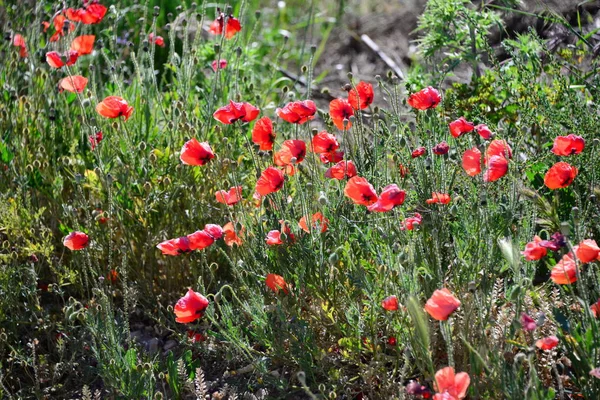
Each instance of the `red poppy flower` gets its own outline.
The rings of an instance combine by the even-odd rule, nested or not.
[[[95,150],[96,146],[103,140],[103,133],[100,131],[95,134],[88,137],[90,143],[91,149],[91,150]]]
[[[284,165],[292,164],[293,165],[298,164],[303,161],[306,155],[306,143],[301,140],[287,140],[283,142],[283,143],[279,152],[277,153],[276,158]]]
[[[406,196],[406,192],[398,188],[397,184],[392,184],[385,187],[375,203],[367,207],[369,211],[378,212],[386,212],[391,210],[395,207],[403,204]]]
[[[584,263],[588,263],[598,259],[600,255],[600,248],[595,241],[590,239],[586,239],[581,242],[576,246],[574,248],[574,252],[578,260]]]
[[[282,108],[277,108],[276,112],[278,116],[287,122],[292,123],[302,124],[310,120],[314,120],[314,115],[317,110],[315,103],[311,100],[305,100],[303,101],[299,101],[291,102],[287,104]]]
[[[201,166],[207,164],[210,160],[214,158],[215,156],[210,146],[207,142],[198,142],[194,137],[183,145],[180,156],[180,159],[184,165]]]
[[[346,161],[341,161],[336,164],[328,169],[325,174],[325,177],[334,179],[341,180],[345,178],[351,178],[357,175],[357,170],[355,164],[350,160]]]
[[[186,295],[178,300],[174,308],[174,312],[176,316],[176,322],[181,323],[190,323],[202,317],[209,304],[208,299],[199,293],[194,291],[190,288]]]
[[[55,31],[55,33],[50,37],[49,41],[54,42],[58,41],[61,37],[65,35],[65,31],[64,29],[65,21],[69,23],[68,31],[71,32],[75,29],[75,24],[71,23],[67,19],[64,15],[60,14],[53,19],[53,23]],[[69,18],[71,21],[76,21],[70,18]]]
[[[210,246],[217,240],[221,238],[223,234],[223,230],[220,226],[212,224],[207,224],[203,229],[195,232],[187,236],[189,240],[189,246],[191,250],[201,250]]]
[[[342,130],[351,128],[352,124],[349,120],[349,117],[354,115],[354,110],[348,101],[344,99],[339,98],[331,101],[329,107],[329,113],[331,117],[333,122],[338,129]],[[346,119],[346,124],[344,127],[344,122]]]
[[[114,269],[112,269],[108,272],[107,276],[107,280],[114,284],[117,282],[118,278],[118,272]]]
[[[271,246],[276,245],[280,245],[284,243],[282,239],[281,238],[281,232],[278,230],[272,230],[268,232],[266,240],[266,244]]]
[[[320,161],[326,164],[329,163],[337,163],[343,160],[344,156],[344,152],[342,151],[332,151],[334,152],[326,153],[322,153],[319,155]]]
[[[220,122],[226,124],[231,124],[239,120],[243,122],[249,122],[255,119],[260,113],[260,109],[246,102],[238,103],[231,101],[229,105],[219,108],[213,115],[213,117]]]
[[[319,231],[322,233],[328,229],[328,225],[329,221],[320,211],[312,215],[311,221],[311,225],[310,230],[307,224],[307,216],[303,216],[299,221],[299,225],[302,230],[310,234],[311,229],[314,231]]]
[[[399,164],[398,167],[400,176],[403,178],[404,178],[410,174],[410,170],[405,166],[403,164]]]
[[[88,246],[89,238],[87,234],[77,231],[72,232],[63,239],[63,245],[73,251],[82,250]]]
[[[462,166],[466,173],[470,176],[475,176],[481,173],[481,151],[476,147],[467,150],[463,153],[462,160]]]
[[[271,273],[266,276],[266,281],[265,279],[266,286],[276,294],[281,290],[286,294],[288,294],[287,284],[282,276],[275,274]]]
[[[411,153],[411,157],[414,158],[416,158],[421,156],[425,154],[426,154],[426,148],[424,147],[420,147],[416,149]]]
[[[256,191],[259,195],[264,196],[279,191],[283,187],[284,181],[284,175],[282,171],[274,167],[269,167],[263,171],[260,177],[257,182],[256,187]]]
[[[156,247],[161,251],[163,255],[168,255],[175,256],[192,251],[190,247],[190,242],[188,238],[184,236],[176,239],[172,239],[159,243]]]
[[[486,160],[483,161],[487,163],[487,159],[491,158],[493,156],[502,156],[508,160],[508,159],[512,158],[512,151],[508,143],[504,140],[496,140],[491,141],[486,151]]]
[[[64,90],[75,93],[82,93],[88,83],[88,79],[84,77],[79,75],[69,76],[60,80],[59,87]]]
[[[374,98],[374,93],[372,85],[366,82],[361,81],[355,86],[357,87],[351,89],[348,94],[348,102],[355,110],[368,108],[373,102]]]
[[[407,103],[412,107],[419,110],[426,110],[431,108],[435,108],[440,103],[441,99],[440,93],[435,89],[430,86],[425,88],[418,92],[411,94],[408,98]]]
[[[272,122],[270,118],[265,116],[261,118],[256,122],[252,131],[252,142],[260,146],[260,150],[267,151],[272,150],[276,135],[273,131],[273,126]]]
[[[123,116],[126,122],[130,118],[134,110],[133,106],[129,106],[126,100],[121,97],[117,96],[108,96],[101,102],[96,106],[96,111],[102,116],[108,118],[117,118]]]
[[[466,397],[468,388],[470,384],[470,377],[466,372],[462,372],[455,374],[455,371],[453,367],[446,367],[436,372],[435,377],[435,388],[437,392],[434,397],[434,400],[460,400]]]
[[[153,43],[158,46],[163,47],[165,47],[165,42],[163,37],[161,36],[155,36],[154,33],[150,33],[148,37],[148,39],[149,43]]]
[[[440,321],[445,320],[462,304],[446,287],[440,290],[435,290],[430,299],[426,302],[425,309],[429,314],[433,318]]]
[[[382,307],[387,311],[397,311],[399,308],[399,303],[397,297],[398,296],[392,295],[387,297],[381,302]]]
[[[92,53],[95,39],[95,35],[84,35],[76,37],[71,44],[70,49],[77,52],[79,56],[90,54]]]
[[[488,159],[487,165],[487,169],[484,175],[484,182],[492,182],[497,180],[503,177],[507,173],[508,169],[508,161],[502,156],[493,156]]]
[[[74,65],[78,58],[78,53],[70,49],[66,54],[66,64],[63,59],[59,53],[55,51],[53,51],[46,53],[46,60],[49,65],[54,68],[60,68],[65,65],[70,66]]]
[[[230,15],[226,18],[225,13],[221,13],[212,23],[209,28],[209,32],[215,35],[222,35],[224,26],[225,26],[225,38],[228,39],[232,38],[237,32],[241,31],[241,25],[239,20]]]
[[[583,138],[574,134],[570,134],[566,136],[559,136],[555,138],[553,147],[551,150],[553,153],[559,156],[568,156],[578,154],[583,151],[585,146],[585,142]]]
[[[559,339],[555,336],[549,336],[538,340],[535,344],[539,349],[544,350],[550,350],[554,348],[558,345],[559,341]]]
[[[215,194],[217,202],[231,206],[237,203],[241,200],[242,190],[242,186],[238,186],[230,188],[229,192],[222,190],[217,191]]]
[[[565,254],[559,262],[552,268],[551,273],[551,280],[556,284],[562,285],[563,284],[571,284],[577,281],[577,268],[576,264],[574,260],[570,254]]]
[[[444,155],[448,153],[449,149],[449,145],[444,141],[434,146],[432,150],[434,154],[439,155]]]
[[[274,155],[274,162],[276,166],[283,167],[284,174],[291,176],[295,175],[296,171],[296,168],[294,164],[291,164],[283,160],[282,155],[284,155],[280,152],[276,152]]]
[[[426,201],[427,204],[447,204],[451,201],[451,197],[447,194],[443,193],[432,192],[431,198],[427,200]]]
[[[322,153],[331,153],[339,148],[339,144],[335,136],[325,131],[322,131],[313,137],[312,142],[312,148],[313,152],[321,154]]]
[[[273,230],[267,233],[266,244],[271,246],[274,245],[281,245],[285,243],[284,240],[290,243],[295,242],[295,235],[292,233],[290,228],[284,221],[280,221],[281,225],[281,230]],[[282,235],[286,235],[283,238]]]
[[[28,54],[26,46],[26,42],[23,36],[19,34],[15,34],[13,40],[13,44],[15,47],[19,47],[19,55],[21,58],[25,58],[29,55]]]
[[[223,226],[223,235],[224,241],[227,246],[231,247],[235,244],[239,246],[243,245],[243,241],[241,238],[243,230],[243,226],[240,230],[239,235],[236,232],[234,226],[232,222],[229,222]]]
[[[539,260],[547,255],[547,249],[539,244],[543,241],[540,237],[536,235],[533,239],[533,241],[528,243],[525,248],[525,249],[522,253],[525,257],[526,260],[531,261]]]
[[[376,203],[378,198],[374,188],[366,179],[362,177],[354,176],[348,180],[344,190],[344,194],[349,198],[356,204],[367,206]]]
[[[600,315],[600,299],[598,299],[596,303],[592,304],[590,307],[590,309],[595,318],[598,318]]]
[[[484,124],[480,124],[475,126],[476,131],[483,139],[488,140],[492,137],[492,133],[490,129]]]
[[[523,312],[521,315],[520,322],[523,329],[523,330],[528,331],[532,331],[536,329],[537,327],[536,321],[531,317],[525,313]]]
[[[558,162],[551,167],[547,172],[544,179],[544,183],[548,188],[553,190],[563,188],[570,186],[573,182],[578,173],[578,169],[565,162]]]
[[[419,213],[415,213],[413,217],[409,217],[404,220],[401,224],[401,230],[414,230],[414,225],[420,225],[422,221],[422,217]]]
[[[82,9],[74,9],[70,8],[65,11],[66,14],[69,19],[76,22],[80,22],[84,24],[96,24],[102,21],[107,11],[107,7],[97,3],[93,3]]]
[[[468,121],[463,117],[460,118],[450,123],[449,126],[451,135],[455,138],[457,138],[466,133],[473,131],[475,127],[473,123]]]
[[[390,336],[387,340],[387,344],[391,346],[396,346],[397,344],[397,340],[394,336]]]
[[[213,60],[213,63],[212,61],[211,66],[214,72],[218,72],[217,71],[219,68],[221,70],[226,68],[228,63],[227,62],[225,59],[224,59],[217,60]]]
[[[196,332],[192,330],[188,330],[187,333],[188,338],[192,343],[196,343],[205,341],[207,338],[206,336],[200,333],[196,333]]]

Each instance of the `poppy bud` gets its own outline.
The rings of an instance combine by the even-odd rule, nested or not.
[[[301,68],[301,72],[304,73],[306,73],[308,71],[308,67],[305,65],[304,64]]]
[[[236,53],[238,57],[241,56],[242,52],[242,48],[241,47],[237,47],[235,50]]]
[[[468,288],[469,292],[474,293],[476,290],[476,282],[474,281],[470,281],[468,284]]]
[[[352,72],[348,72],[347,75],[348,79],[351,80],[353,79],[353,74]]]
[[[41,166],[41,164],[39,160],[35,160],[33,163],[33,166],[37,169],[39,169]]]
[[[227,7],[225,9],[225,14],[230,15],[232,12],[232,7],[231,5],[227,5]]]
[[[570,232],[570,224],[567,222],[562,222],[560,225],[560,229],[561,233],[565,236],[568,236]]]
[[[577,221],[580,217],[580,209],[577,207],[573,207],[572,210],[573,219]]]
[[[591,194],[589,197],[589,201],[592,203],[595,203],[596,202],[596,198],[595,194]]]
[[[152,186],[150,182],[145,182],[143,186],[143,187],[146,192],[150,192],[152,188]]]
[[[319,204],[324,205],[326,205],[328,203],[328,199],[327,198],[323,192],[320,192],[320,195],[318,199]]]
[[[425,166],[426,169],[429,170],[431,168],[432,162],[431,158],[427,157],[429,158],[426,158],[424,162]]]
[[[156,154],[153,152],[151,152],[149,156],[149,160],[153,163],[156,162],[157,158]]]
[[[407,254],[403,251],[401,252],[400,252],[398,257],[401,263],[405,262],[409,259],[408,258]]]
[[[335,252],[333,252],[329,257],[328,259],[330,264],[335,264],[339,261],[339,257],[337,253]]]
[[[321,91],[322,94],[328,94],[330,93],[330,89],[327,87],[323,87]]]
[[[261,15],[261,11],[259,10],[258,9],[255,13],[255,17],[257,20],[260,19]]]

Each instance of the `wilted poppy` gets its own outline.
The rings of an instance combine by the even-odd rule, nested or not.
[[[222,190],[216,191],[215,195],[217,202],[231,206],[237,203],[241,200],[242,192],[242,186],[238,186],[234,187],[230,187],[229,191]]]
[[[339,148],[339,144],[335,136],[323,130],[313,137],[312,142],[312,151],[319,154],[324,153],[331,153]]]
[[[397,296],[393,295],[391,295],[382,300],[381,305],[386,311],[397,311],[399,308],[399,302]]]
[[[500,140],[496,139],[491,141],[486,151],[486,158],[485,162],[493,156],[502,156],[508,160],[508,159],[512,158],[512,151],[508,143],[504,140]]]
[[[414,230],[414,225],[420,225],[422,221],[422,217],[419,213],[415,213],[413,217],[409,217],[404,220],[401,224],[401,230]]]
[[[462,160],[462,166],[466,173],[470,176],[475,176],[481,173],[481,151],[476,147],[467,150],[463,153]]]
[[[545,337],[536,341],[535,346],[542,350],[550,350],[554,348],[558,345],[559,341],[559,340],[556,336],[552,335],[552,336]]]
[[[226,60],[224,59],[220,59],[217,61],[218,60],[213,60],[211,64],[211,66],[214,72],[217,72],[217,70],[221,70],[226,68],[228,64]]]
[[[95,134],[88,137],[90,143],[91,149],[91,150],[95,150],[96,146],[102,141],[103,137],[103,135],[101,131],[100,131]]]
[[[432,150],[434,154],[439,155],[444,155],[448,153],[449,149],[449,145],[444,141],[443,141],[438,144],[434,146]]]
[[[341,180],[345,178],[351,178],[357,175],[357,170],[355,164],[350,160],[346,161],[341,161],[336,164],[328,169],[325,174],[325,177],[334,179]]]
[[[563,188],[570,186],[573,182],[578,173],[578,169],[565,162],[558,162],[551,167],[547,172],[544,179],[544,183],[548,188],[553,190]]]
[[[373,204],[378,200],[377,195],[374,188],[366,179],[362,177],[354,176],[348,180],[344,190],[344,194],[349,198],[356,204],[367,206]]]
[[[287,140],[282,143],[281,150],[277,153],[277,157],[284,165],[293,164],[297,164],[303,161],[306,155],[306,143],[301,140]]]
[[[600,254],[600,249],[595,241],[590,239],[586,239],[581,242],[576,246],[574,247],[574,251],[577,259],[583,263],[588,263],[593,261],[599,258]]]
[[[566,136],[559,136],[555,138],[553,146],[551,150],[553,153],[559,156],[568,156],[577,154],[581,153],[584,149],[585,145],[585,140],[581,136],[570,134]]]
[[[427,204],[447,204],[451,201],[451,197],[447,194],[443,193],[432,192],[431,198],[427,200],[426,201]]]
[[[491,156],[487,161],[487,169],[484,174],[484,178],[483,178],[485,182],[492,182],[497,180],[503,177],[507,173],[508,169],[508,163],[507,159],[502,156]]]
[[[406,192],[398,188],[397,184],[392,184],[385,187],[375,203],[367,207],[369,211],[378,212],[386,212],[391,210],[395,207],[403,204],[406,196]]]
[[[374,95],[373,86],[366,82],[360,81],[356,86],[356,87],[351,89],[348,94],[348,102],[355,110],[367,108],[370,104],[372,104],[374,99]]]
[[[183,145],[180,156],[180,159],[185,165],[200,166],[204,165],[214,158],[215,156],[209,144],[205,142],[198,142],[194,137]]]
[[[65,61],[63,61],[63,56],[57,52],[53,51],[46,53],[46,60],[49,65],[54,68],[61,68],[65,65],[69,66],[74,65],[78,58],[78,52],[71,50],[69,50],[64,57]]]
[[[553,251],[557,251],[561,248],[565,246],[566,246],[566,237],[559,232],[555,232],[551,237],[550,240],[543,240],[538,244],[543,247],[544,247]]]
[[[333,152],[326,153],[322,153],[319,155],[320,161],[326,164],[327,163],[337,163],[343,160],[344,156],[344,152],[342,151],[331,151]]]
[[[437,392],[434,397],[434,400],[460,400],[466,397],[468,388],[470,384],[470,376],[465,372],[455,373],[454,367],[446,367],[436,372],[435,377],[435,388]]]
[[[228,39],[232,38],[237,32],[241,31],[241,24],[239,20],[235,18],[231,15],[227,16],[221,12],[217,18],[212,23],[209,28],[209,32],[215,35],[221,35],[225,29],[225,38]]]
[[[475,129],[475,125],[471,122],[467,121],[464,117],[460,117],[460,118],[450,123],[449,127],[451,135],[455,138],[457,138],[464,134],[472,131]]]
[[[72,232],[63,239],[63,245],[73,251],[81,250],[88,246],[89,239],[88,235],[82,232],[75,231]]]
[[[13,40],[13,44],[14,46],[19,48],[19,55],[21,58],[25,58],[29,55],[28,54],[26,46],[26,42],[23,36],[19,34],[15,34]]]
[[[128,105],[127,101],[121,97],[117,96],[108,96],[101,102],[96,106],[96,111],[102,116],[108,118],[117,118],[121,116],[125,117],[125,121],[127,121],[133,113],[134,109],[133,107]]]
[[[462,304],[446,287],[440,290],[435,290],[431,297],[427,301],[424,308],[429,314],[433,318],[440,321],[445,320]]]
[[[213,114],[213,117],[220,122],[226,124],[231,124],[239,120],[243,122],[249,122],[255,119],[260,114],[260,109],[248,103],[244,102],[239,103],[230,101],[230,104],[220,108]]]
[[[252,139],[253,143],[259,145],[260,150],[266,151],[268,150],[272,150],[276,135],[273,131],[273,126],[272,122],[270,118],[265,116],[261,118],[256,122],[252,131]]]
[[[418,147],[411,153],[411,157],[414,158],[416,158],[426,154],[426,148],[424,147]]]
[[[480,124],[475,126],[475,130],[483,139],[488,140],[492,137],[492,133],[490,129],[484,124]]]
[[[240,228],[239,237],[235,230],[234,224],[231,222],[229,222],[223,226],[223,235],[224,241],[227,246],[231,247],[235,244],[241,246],[243,242],[241,236],[242,236],[243,228]]]
[[[90,54],[92,53],[95,39],[95,35],[84,35],[76,37],[71,44],[70,49],[77,52],[79,56]]]
[[[283,187],[284,181],[284,173],[280,170],[274,167],[269,167],[262,172],[257,182],[256,187],[256,191],[259,195],[264,196],[279,191]]]
[[[307,222],[307,216],[303,216],[299,221],[299,225],[301,229],[308,233],[310,233],[311,228],[314,231],[319,231],[322,233],[326,231],[328,227],[329,220],[326,218],[324,216],[321,212],[316,212],[318,213],[313,214],[311,218],[311,225],[310,230]]]
[[[440,93],[435,89],[430,86],[425,88],[418,92],[412,94],[408,97],[407,102],[410,106],[416,109],[421,110],[426,110],[431,108],[435,108],[440,103],[441,99]]]
[[[69,76],[62,79],[59,83],[59,87],[64,90],[75,93],[82,93],[88,83],[88,79],[84,77],[79,75],[74,76]]]
[[[163,255],[169,255],[174,256],[193,251],[190,247],[190,240],[185,236],[176,239],[172,239],[159,243],[156,247],[161,251]]]
[[[186,295],[178,300],[174,308],[174,312],[176,316],[176,322],[181,323],[190,323],[202,317],[209,304],[208,299],[199,293],[194,291],[190,288]]]
[[[149,43],[153,43],[158,46],[161,47],[165,47],[165,42],[163,37],[161,36],[155,36],[153,32],[148,35],[148,39]]]
[[[536,329],[537,325],[536,326],[536,321],[531,317],[525,313],[523,312],[521,315],[520,321],[522,328],[526,331],[532,331]]]
[[[536,235],[533,240],[526,245],[525,250],[521,253],[525,256],[525,260],[532,261],[538,260],[544,257],[547,253],[547,249],[539,244],[543,241],[540,237]]]
[[[551,273],[551,280],[556,284],[571,284],[577,281],[577,267],[575,261],[570,254],[565,254],[559,262],[552,268]]]
[[[278,116],[287,122],[292,123],[302,124],[310,120],[314,119],[314,115],[317,110],[315,103],[311,100],[305,100],[303,101],[299,101],[291,102],[287,104],[282,108],[277,108],[276,112]]]
[[[329,113],[331,117],[333,122],[338,129],[342,130],[351,128],[352,124],[349,120],[349,117],[354,115],[354,110],[348,101],[344,99],[339,98],[331,101],[329,107]]]
[[[96,24],[100,22],[104,17],[107,11],[106,7],[98,3],[91,3],[84,8],[76,9],[70,8],[65,11],[65,13],[69,19],[76,22],[80,22],[84,24]]]
[[[282,276],[275,274],[271,273],[266,276],[266,281],[265,279],[266,286],[270,289],[276,294],[281,290],[286,294],[288,294],[287,284]]]

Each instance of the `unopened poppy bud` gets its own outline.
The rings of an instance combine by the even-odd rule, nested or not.
[[[351,123],[355,123],[356,119],[354,115],[352,115],[348,117],[348,121]]]
[[[315,136],[318,134],[318,129],[314,128],[311,130],[312,135]]]
[[[168,176],[163,179],[163,183],[165,186],[169,186],[171,184],[171,180]]]
[[[324,205],[326,205],[328,203],[328,199],[327,198],[323,192],[321,192],[319,198],[318,196],[318,200],[319,204]]]
[[[347,91],[345,92],[350,92],[352,89],[352,85],[349,83],[347,83],[342,86],[342,90]]]
[[[230,15],[232,12],[232,7],[231,5],[227,5],[225,9],[225,14]]]
[[[425,168],[429,170],[431,168],[432,162],[431,158],[427,157],[429,158],[426,158],[424,162],[425,166]]]
[[[164,380],[165,378],[165,374],[162,372],[161,371],[158,375],[158,379],[160,380]],[[162,399],[162,395],[161,393],[160,399]],[[157,394],[159,393],[161,392],[157,392]],[[157,398],[156,394],[155,397],[156,398]]]
[[[146,192],[150,192],[152,188],[152,184],[149,182],[145,182],[143,186],[143,187]]]
[[[596,196],[595,194],[591,194],[589,197],[589,201],[592,203],[595,203],[596,201]]]
[[[600,139],[598,138],[594,138],[593,140],[593,144],[594,146],[598,146],[600,143]]]
[[[348,72],[347,75],[348,79],[351,80],[353,79],[353,74],[352,72]]]
[[[330,89],[327,87],[323,87],[321,91],[322,94],[328,94],[330,93]]]
[[[380,82],[381,81],[381,77],[378,73],[376,76],[375,74],[375,78],[377,82]]]
[[[406,141],[405,137],[401,137],[399,141],[399,146],[402,148],[406,147],[407,142]]]
[[[576,206],[572,208],[572,213],[574,220],[579,220],[580,214],[580,209]]]
[[[158,17],[160,13],[160,8],[159,6],[155,6],[154,8],[153,15],[154,17]]]
[[[567,222],[562,222],[560,225],[560,230],[562,235],[567,236],[569,236],[570,232],[570,224]]]
[[[306,73],[308,71],[308,67],[305,65],[304,64],[301,68],[301,72],[304,73]]]
[[[339,257],[337,253],[335,252],[333,252],[329,257],[328,259],[330,263],[331,264],[335,264],[339,261]]]
[[[153,152],[151,152],[149,156],[149,160],[153,163],[156,162],[157,158],[156,154]]]
[[[290,89],[286,86],[283,86],[282,89],[282,91],[284,94],[288,92],[289,90]]]
[[[259,10],[258,9],[255,13],[255,17],[257,20],[260,19],[261,15],[261,11]]]
[[[546,318],[546,317],[545,313],[541,312],[540,312],[536,321],[536,325],[539,327],[544,325]]]
[[[449,212],[450,214],[454,216],[457,215],[458,211],[458,207],[454,204],[450,207]]]
[[[242,52],[242,48],[238,46],[235,50],[236,53],[238,57],[241,56]]]
[[[33,166],[37,169],[39,169],[41,166],[41,162],[39,160],[35,160],[33,163]]]

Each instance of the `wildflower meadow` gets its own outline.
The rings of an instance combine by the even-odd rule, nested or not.
[[[410,23],[405,1],[233,0],[229,2],[146,0],[0,1],[0,289],[0,398],[15,399],[536,399],[600,399],[600,74],[600,6],[588,0],[560,10],[545,2],[437,0],[419,1],[405,55],[391,51],[393,32]],[[391,27],[381,37],[370,33],[374,25]],[[368,24],[376,16],[391,24]]]

